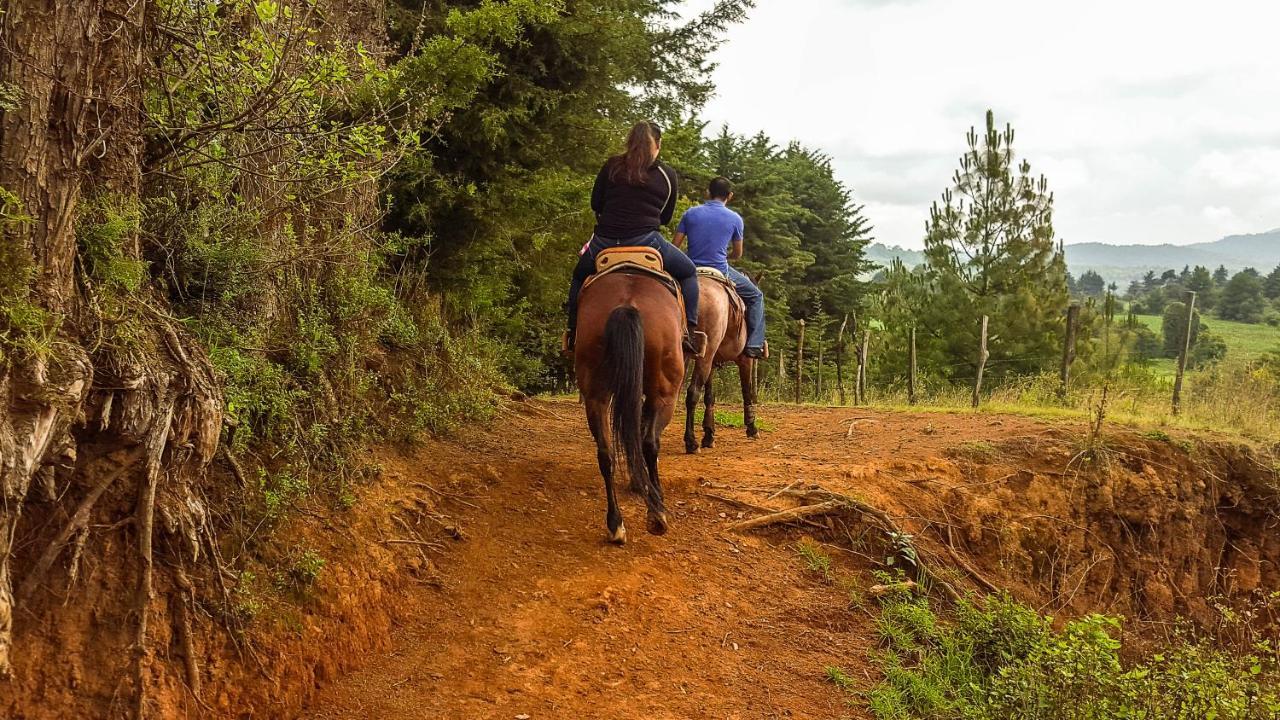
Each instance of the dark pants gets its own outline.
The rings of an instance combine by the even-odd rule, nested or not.
[[[576,329],[578,298],[583,284],[590,275],[594,274],[596,255],[602,250],[613,247],[632,246],[642,246],[651,247],[659,251],[663,261],[664,268],[679,284],[682,292],[689,325],[696,325],[699,290],[695,265],[683,251],[665,240],[661,233],[655,231],[640,237],[618,240],[594,236],[579,261],[574,272],[568,298],[568,326],[571,332]]]

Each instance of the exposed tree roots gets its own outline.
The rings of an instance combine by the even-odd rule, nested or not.
[[[901,554],[911,535],[907,534],[893,517],[884,511],[856,498],[813,487],[800,489],[790,485],[780,488],[752,488],[754,492],[768,493],[770,498],[791,497],[800,502],[799,506],[734,523],[727,528],[738,533],[784,524],[809,521],[818,517],[856,513],[883,532],[895,546],[895,552]],[[961,595],[951,584],[941,578],[933,568],[937,560],[917,545],[910,545],[911,557],[903,557],[904,564],[915,569],[915,581],[928,588],[935,588],[953,602],[960,601]],[[998,589],[968,563],[961,560],[953,548],[947,547],[948,553],[974,582],[988,592]]]

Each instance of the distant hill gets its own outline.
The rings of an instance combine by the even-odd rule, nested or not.
[[[1065,245],[1068,268],[1076,277],[1090,269],[1123,288],[1132,280],[1140,278],[1149,271],[1160,273],[1169,269],[1181,270],[1185,266],[1201,265],[1213,269],[1221,265],[1234,272],[1250,266],[1264,273],[1280,264],[1280,228],[1264,233],[1229,236],[1215,241],[1179,246],[1169,244],[1151,245],[1113,245],[1093,242]],[[910,268],[923,262],[923,252],[875,243],[866,248],[867,258],[886,267],[895,256]]]
[[[1280,228],[1265,233],[1229,236],[1216,241],[1177,246],[1169,244],[1151,245],[1111,245],[1100,243],[1082,243],[1065,246],[1067,262],[1072,273],[1077,275],[1092,269],[1110,282],[1115,282],[1122,287],[1132,280],[1142,277],[1148,271],[1162,272],[1168,269],[1180,270],[1185,266],[1201,265],[1213,269],[1221,265],[1233,273],[1249,266],[1264,272],[1280,264]]]
[[[922,251],[907,250],[897,246],[887,246],[881,243],[872,243],[865,248],[866,258],[881,266],[887,267],[895,257],[900,258],[907,267],[913,267],[924,262],[924,255]]]

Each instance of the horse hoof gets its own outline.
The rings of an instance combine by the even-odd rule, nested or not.
[[[654,535],[661,536],[667,533],[669,526],[666,513],[650,513],[648,516],[648,532]]]
[[[714,448],[714,440],[710,438],[704,438],[702,442],[701,447],[705,449],[709,449]]]
[[[750,439],[754,439],[758,438],[759,433],[756,427],[750,425],[747,429],[747,437]]]
[[[618,545],[625,545],[627,536],[625,524],[620,524],[616,531],[609,534],[608,542]]]
[[[686,443],[685,448],[686,454],[695,455],[699,453],[699,449],[696,443]]]

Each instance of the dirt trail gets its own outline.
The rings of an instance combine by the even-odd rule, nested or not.
[[[1042,432],[1044,426],[1023,420],[892,415],[846,410],[765,410],[765,419],[779,428],[750,443],[738,429],[721,429],[717,447],[698,456],[682,455],[676,426],[665,436],[662,471],[675,521],[672,533],[660,539],[635,531],[624,549],[603,544],[603,491],[578,405],[562,402],[534,404],[508,418],[498,435],[476,433],[459,442],[471,451],[452,460],[486,478],[457,515],[469,539],[437,560],[443,587],[415,598],[414,620],[398,631],[393,651],[321,693],[304,716],[322,719],[355,718],[866,718],[824,678],[823,666],[838,665],[870,682],[866,661],[876,642],[868,616],[848,610],[848,596],[804,569],[793,548],[795,535],[735,536],[724,529],[741,511],[704,493],[704,480],[744,487],[850,474],[871,463],[925,461],[943,448],[991,433]],[[623,509],[633,529],[643,528],[643,503],[629,496]],[[847,437],[848,422],[856,423],[854,438]]]

